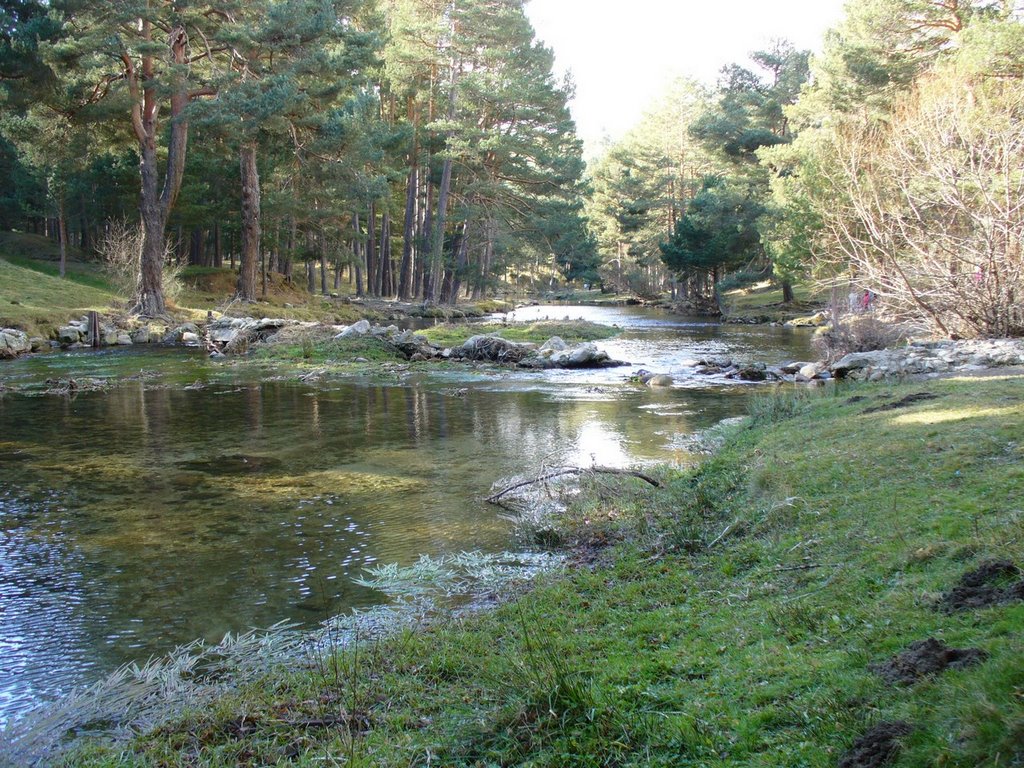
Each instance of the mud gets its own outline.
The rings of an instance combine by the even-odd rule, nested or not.
[[[925,677],[938,674],[947,669],[960,669],[979,664],[986,660],[988,654],[977,648],[958,649],[952,648],[933,638],[929,638],[912,644],[902,652],[885,662],[871,665],[870,669],[892,685],[910,685]]]
[[[880,723],[855,741],[850,750],[839,760],[838,768],[880,768],[889,764],[895,759],[899,752],[901,739],[911,733],[913,729],[910,724],[900,721]]]
[[[983,608],[995,605],[1024,600],[1024,575],[1014,563],[1002,559],[984,563],[974,570],[964,574],[959,583],[952,590],[941,597],[936,606],[940,610],[946,613],[952,613]]]

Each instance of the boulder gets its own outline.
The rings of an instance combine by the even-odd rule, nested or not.
[[[28,340],[31,346],[31,351],[34,352],[48,351],[50,348],[50,343],[47,339],[40,337],[33,337]]]
[[[130,340],[135,344],[141,344],[150,343],[152,335],[152,329],[147,325],[142,325],[130,333]]]
[[[819,312],[810,316],[795,318],[783,324],[786,327],[823,327],[827,325],[829,321],[829,315],[825,312]]]
[[[814,379],[822,371],[823,367],[820,363],[809,363],[804,365],[796,372],[797,380],[800,381],[808,381]]]
[[[873,369],[881,367],[887,362],[889,354],[884,350],[870,352],[852,353],[845,356],[831,366],[829,371],[837,378],[846,378],[864,369]]]
[[[198,340],[199,328],[193,323],[185,323],[165,333],[161,341],[163,344],[172,345],[185,343],[184,336],[188,334]]]
[[[347,328],[335,337],[337,339],[345,339],[358,337],[367,335],[371,330],[371,325],[368,320],[362,319]]]
[[[732,373],[728,374],[728,378],[744,381],[753,382],[761,382],[767,379],[766,368],[754,365],[742,367]]]
[[[58,340],[63,344],[73,344],[81,341],[83,334],[81,330],[76,325],[70,325],[59,328],[58,333]]]
[[[201,342],[199,335],[196,333],[185,331],[187,332],[182,333],[180,341],[183,345],[191,347],[196,347],[200,346]]]
[[[557,352],[566,350],[569,346],[560,336],[554,336],[547,340],[540,348],[540,352],[547,352],[545,351]]]
[[[402,353],[405,357],[410,359],[417,355],[427,358],[437,357],[443,353],[440,350],[432,345],[425,337],[415,334],[411,329],[394,336],[389,342]]]
[[[2,329],[0,332],[0,358],[12,358],[31,351],[32,346],[28,336],[25,332],[15,329]]]
[[[670,387],[673,385],[674,381],[670,375],[664,374],[659,374],[651,376],[646,383],[649,387],[655,388]]]
[[[128,346],[134,344],[130,336],[127,332],[119,332],[116,337],[116,344],[120,346]]]

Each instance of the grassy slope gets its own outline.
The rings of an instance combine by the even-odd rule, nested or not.
[[[57,276],[57,266],[46,262],[40,262],[21,257],[10,257],[0,251],[0,327],[18,326],[33,335],[48,336],[58,325],[72,318],[80,317],[89,310],[109,311],[112,303],[117,297],[101,278],[88,271],[69,270],[68,277],[63,280]]]
[[[766,320],[781,322],[798,317],[812,314],[824,308],[828,297],[814,291],[811,287],[805,284],[797,284],[794,288],[794,303],[790,305],[782,304],[782,288],[771,283],[761,283],[754,286],[732,290],[725,293],[721,302],[727,317],[734,318]]]
[[[615,492],[599,484],[573,513],[568,535],[584,542],[585,564],[490,614],[454,622],[347,655],[318,672],[288,674],[138,740],[127,753],[93,753],[95,764],[227,765],[664,766],[833,766],[853,740],[875,722],[899,719],[915,724],[896,765],[1018,766],[1024,758],[1024,607],[1021,603],[950,615],[932,609],[936,598],[979,560],[1001,556],[1022,562],[1024,391],[1020,378],[933,382],[762,402],[756,410],[762,426],[742,430],[695,474],[674,475],[662,491],[630,484]],[[930,635],[957,647],[980,646],[991,655],[985,664],[896,689],[886,685],[867,667]],[[902,409],[866,414],[865,409],[924,389],[941,397]]]

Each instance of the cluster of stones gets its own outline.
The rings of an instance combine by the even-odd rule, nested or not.
[[[426,338],[411,331],[401,331],[395,326],[384,327],[373,326],[365,319],[339,331],[335,338],[342,339],[368,335],[384,338],[412,362],[436,359],[447,359],[506,364],[530,369],[571,368],[595,368],[619,366],[627,363],[612,360],[592,342],[570,345],[559,337],[553,337],[540,346],[532,343],[510,341],[494,335],[475,335],[457,347],[443,348],[433,344]]]
[[[818,378],[830,378],[828,372],[816,364],[804,362],[789,362],[773,367],[760,362],[748,363],[738,363],[727,357],[710,357],[684,361],[680,365],[685,368],[691,368],[695,374],[710,376],[719,376],[729,380],[751,382],[803,382]]]
[[[876,381],[914,376],[954,373],[967,373],[1002,367],[1024,366],[1024,340],[998,340],[914,342],[902,347],[868,352],[848,354],[828,367],[827,371],[836,378],[857,380]]]

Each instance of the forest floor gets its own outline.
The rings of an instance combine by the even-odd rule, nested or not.
[[[552,528],[540,523],[537,540],[567,552],[571,565],[489,612],[439,620],[425,628],[345,650],[315,668],[285,669],[126,744],[86,746],[72,756],[71,765],[560,766],[1011,766],[1024,762],[1024,506],[1024,376],[991,376],[781,392],[754,402],[747,422],[729,429],[723,446],[696,469],[660,468],[661,487],[601,476],[588,480]]]

